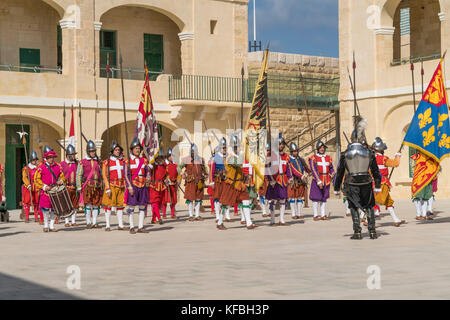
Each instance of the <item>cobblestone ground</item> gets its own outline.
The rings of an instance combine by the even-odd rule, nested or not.
[[[35,223],[24,224],[19,218],[19,211],[12,212],[12,223],[0,223],[0,298],[47,298],[131,299],[450,299],[450,208],[450,200],[436,200],[435,205],[436,217],[434,221],[419,222],[415,220],[415,209],[410,201],[397,201],[396,208],[398,216],[408,222],[396,229],[390,216],[382,212],[383,217],[377,220],[379,240],[369,240],[366,228],[363,241],[351,241],[351,218],[345,217],[344,206],[340,200],[331,200],[327,208],[331,215],[331,221],[312,221],[312,208],[303,210],[306,216],[305,222],[290,219],[290,211],[287,219],[292,226],[269,227],[269,218],[262,218],[259,212],[253,213],[253,219],[261,226],[251,231],[241,226],[239,217],[233,217],[234,222],[226,224],[229,230],[220,231],[215,228],[214,217],[208,212],[203,213],[204,222],[186,222],[187,211],[183,206],[179,208],[180,221],[168,220],[162,225],[150,225],[150,218],[146,219],[148,234],[131,235],[127,232],[119,232],[113,215],[113,231],[108,233],[101,229],[86,230],[82,215],[77,216],[78,228],[65,228],[60,223],[58,233],[43,233],[41,226]],[[369,290],[367,286],[367,268],[373,264],[380,268],[381,289]],[[81,289],[67,289],[67,267],[77,265],[81,272]],[[99,221],[104,227],[104,215]]]

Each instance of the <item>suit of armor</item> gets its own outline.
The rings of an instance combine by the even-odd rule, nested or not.
[[[352,143],[342,155],[340,160],[334,185],[335,193],[340,193],[342,182],[345,177],[343,190],[347,197],[352,217],[354,233],[351,239],[361,239],[361,229],[358,209],[364,211],[368,216],[368,227],[371,239],[375,239],[377,237],[375,229],[375,218],[373,208],[375,204],[372,176],[374,181],[376,193],[381,191],[381,176],[374,153],[360,143]]]

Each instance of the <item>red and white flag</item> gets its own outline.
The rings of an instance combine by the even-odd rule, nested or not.
[[[158,127],[154,112],[150,89],[148,70],[146,65],[145,68],[145,81],[141,97],[141,99],[138,111],[136,123],[135,135],[139,140],[143,148],[144,153],[149,163],[153,163],[159,152],[159,140]]]
[[[72,105],[71,109],[72,119],[71,117],[70,129],[69,133],[68,144],[69,144],[75,147],[75,141],[74,124],[73,107]]]

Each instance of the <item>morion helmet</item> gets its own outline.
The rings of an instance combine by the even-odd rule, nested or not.
[[[75,149],[73,145],[69,144],[66,149],[66,154],[67,156],[71,155],[75,155],[76,153]]]
[[[227,142],[226,138],[223,137],[220,141],[220,148],[226,148],[227,146]]]
[[[140,143],[138,138],[136,136],[131,143],[130,146],[130,150],[131,150],[136,147],[138,146],[142,148],[141,144]]]
[[[380,137],[376,137],[372,145],[372,149],[373,149],[379,152],[382,152],[387,149],[387,146]]]
[[[35,160],[39,160],[37,153],[33,150],[31,153],[30,160],[31,161]]]
[[[123,152],[123,148],[121,147],[117,141],[113,140],[111,145],[110,152],[113,153],[115,149],[115,148],[119,147],[120,149],[121,154]]]
[[[279,144],[282,144],[286,145],[286,142],[282,135],[281,131],[279,134],[278,141]]]
[[[96,151],[96,147],[94,142],[91,140],[89,140],[86,147],[86,152],[88,153],[92,151]]]
[[[45,144],[43,151],[44,154],[50,151],[52,151],[52,148],[50,146],[46,145]]]
[[[316,145],[316,149],[317,151],[320,147],[324,146],[326,150],[327,147],[325,143],[323,141],[319,140],[318,140]]]
[[[291,142],[289,145],[289,148],[290,152],[297,151],[298,151],[298,147],[296,143],[295,142]]]

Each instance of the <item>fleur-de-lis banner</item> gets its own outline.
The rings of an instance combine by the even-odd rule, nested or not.
[[[145,80],[138,111],[136,123],[135,135],[139,140],[143,148],[144,153],[149,162],[153,163],[159,152],[159,144],[158,129],[154,111],[150,89],[149,78],[147,66],[145,66]]]
[[[417,149],[421,154],[420,161],[416,161],[416,165],[412,185],[412,194],[414,196],[424,188],[435,176],[438,172],[441,160],[450,155],[450,128],[447,97],[441,60],[425,92],[412,120],[405,137],[403,143]]]
[[[246,160],[251,164],[254,169],[254,179],[255,189],[259,190],[260,186],[264,183],[264,173],[266,158],[266,147],[265,149],[267,134],[267,117],[268,103],[267,90],[268,54],[269,50],[266,49],[254,95],[252,102],[252,106],[248,116],[247,124],[245,128],[245,134],[243,140]]]

